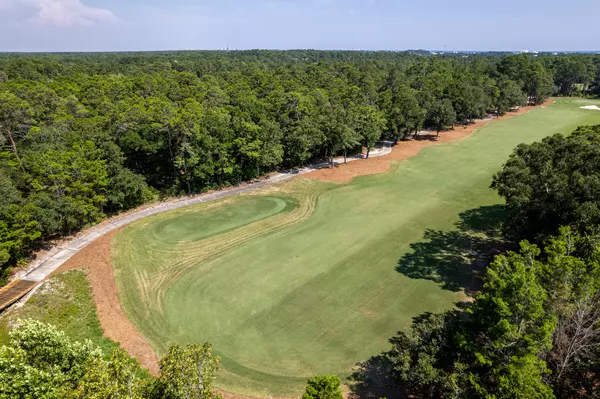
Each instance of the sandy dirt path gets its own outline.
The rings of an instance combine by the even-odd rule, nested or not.
[[[518,111],[509,113],[497,118],[489,119],[478,121],[466,127],[460,126],[456,126],[454,130],[441,132],[436,139],[436,132],[430,132],[422,133],[415,138],[399,142],[393,149],[391,153],[380,157],[364,159],[359,162],[338,165],[334,168],[319,169],[301,176],[303,178],[311,178],[337,182],[347,182],[358,176],[382,173],[389,171],[392,162],[406,159],[416,155],[420,152],[422,148],[458,140],[470,135],[478,128],[494,121],[509,119],[526,113],[533,109],[543,107],[551,103],[548,102],[543,105],[522,107]]]
[[[134,325],[128,319],[120,305],[111,262],[111,242],[113,237],[119,230],[114,230],[96,240],[78,252],[63,264],[54,274],[74,269],[88,269],[87,277],[92,288],[92,293],[101,327],[106,337],[117,342],[132,356],[138,359],[142,365],[155,375],[159,373],[158,362],[158,357],[152,347]]]

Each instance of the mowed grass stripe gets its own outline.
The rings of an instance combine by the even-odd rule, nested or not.
[[[583,103],[560,99],[558,104],[512,119],[492,123],[462,141],[426,148],[417,156],[394,165],[390,173],[361,177],[343,185],[296,181],[265,192],[264,196],[298,200],[298,208],[246,224],[240,217],[239,228],[194,241],[186,238],[186,228],[168,216],[126,229],[115,238],[113,259],[123,305],[132,320],[161,352],[171,343],[211,342],[222,357],[224,369],[219,376],[218,387],[237,393],[252,395],[298,395],[306,377],[318,373],[348,374],[355,363],[386,348],[388,338],[398,330],[408,327],[413,317],[427,311],[438,312],[452,307],[464,294],[443,289],[440,285],[426,279],[412,279],[396,271],[398,260],[410,250],[410,243],[420,242],[426,229],[451,230],[460,212],[501,202],[488,185],[517,143],[534,141],[557,132],[569,132],[581,124],[600,123],[600,113],[578,109]],[[204,229],[202,217],[211,218],[210,212],[230,212],[251,196],[241,196],[196,218],[198,230]],[[143,296],[141,286],[162,273],[167,274],[152,287],[155,296]],[[144,236],[159,219],[163,226],[153,230],[156,236],[150,240]],[[148,257],[149,245],[156,246],[153,257]],[[173,237],[163,237],[170,230]]]
[[[203,262],[203,270],[211,265],[205,261],[244,242],[284,227],[298,223],[309,216],[314,209],[316,198],[316,193],[300,199],[301,205],[293,211],[279,217],[270,218],[242,229],[218,236],[200,243],[200,245],[183,245],[179,244],[180,250],[177,252],[182,255],[175,260],[172,266],[162,270],[155,275],[162,281],[161,287],[169,287],[171,283],[177,280],[180,274],[188,268],[195,265],[199,262]]]
[[[300,200],[301,205],[294,211],[283,216],[270,218],[244,229],[221,235],[204,241],[199,245],[193,245],[189,246],[178,244],[180,257],[176,258],[170,267],[164,269],[154,275],[157,280],[150,289],[156,293],[154,300],[158,310],[162,313],[162,300],[166,291],[188,268],[196,266],[202,261],[202,271],[211,266],[210,259],[247,241],[271,232],[300,222],[310,216],[314,209],[316,193]]]

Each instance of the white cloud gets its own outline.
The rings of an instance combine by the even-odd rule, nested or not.
[[[85,5],[79,0],[0,0],[0,8],[13,7],[25,7],[31,9],[35,14],[29,21],[41,24],[59,27],[84,26],[91,26],[99,23],[112,22],[116,22],[117,19],[113,12],[107,9],[92,7]]]

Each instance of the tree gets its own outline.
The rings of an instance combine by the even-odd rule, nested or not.
[[[164,399],[209,399],[215,397],[213,385],[216,373],[219,367],[219,357],[212,357],[212,346],[207,343],[203,345],[191,344],[184,348],[176,345],[171,347],[168,352],[159,362],[161,373],[155,384],[153,392],[154,397]]]
[[[524,90],[527,95],[529,104],[536,105],[542,104],[552,94],[554,85],[552,74],[539,59],[534,58],[526,54],[515,55],[504,57],[500,62],[498,66],[498,71],[507,78],[523,86]]]
[[[259,123],[261,138],[261,150],[260,148],[261,155],[257,167],[257,175],[259,176],[266,171],[270,171],[282,162],[284,151],[281,141],[283,136],[281,129],[277,123],[268,120],[264,120]]]
[[[28,121],[32,114],[31,108],[27,102],[20,99],[12,93],[4,91],[0,91],[0,134],[7,136],[10,143],[10,147],[20,168],[24,171],[19,153],[19,152],[15,135],[23,130],[23,126]]]
[[[313,152],[321,143],[324,137],[321,131],[315,121],[315,115],[316,111],[314,101],[311,93],[301,92],[293,92],[289,93],[273,93],[273,100],[276,105],[277,113],[279,121],[283,134],[282,140],[284,151],[284,158],[288,164],[293,166],[302,165],[313,156]]]
[[[14,265],[16,261],[24,256],[34,245],[42,235],[40,223],[35,218],[39,208],[32,204],[27,204],[24,206],[17,204],[11,204],[0,216],[0,282],[4,282],[10,271],[8,265]]]
[[[334,164],[334,156],[343,149],[345,158],[347,150],[355,147],[360,144],[360,138],[356,132],[351,127],[347,111],[342,106],[334,104],[327,104],[323,113],[321,116],[319,125],[321,126],[325,140],[325,155],[333,168]]]
[[[579,128],[568,137],[559,134],[546,138],[539,142],[528,145],[523,144],[518,146],[500,172],[494,177],[492,186],[506,201],[509,215],[504,226],[505,233],[516,240],[526,238],[541,243],[548,236],[557,234],[560,226],[570,226],[578,234],[594,234],[596,227],[600,225],[600,173],[600,126]]]
[[[116,348],[112,352],[107,360],[97,357],[90,358],[85,365],[85,371],[83,375],[77,382],[77,387],[66,397],[69,399],[144,399],[146,390],[145,383],[139,376],[142,372],[139,363],[120,348]]]
[[[482,292],[476,295],[474,305],[467,310],[471,317],[459,336],[459,345],[473,361],[470,366],[468,378],[475,393],[481,397],[546,398],[554,398],[551,388],[545,383],[544,378],[549,372],[545,362],[538,358],[551,347],[551,341],[556,322],[555,317],[546,313],[544,308],[547,293],[538,278],[542,265],[535,259],[541,251],[535,246],[523,241],[520,253],[511,253],[498,256],[489,267]]]
[[[112,212],[116,212],[134,208],[152,199],[153,195],[152,190],[150,190],[144,178],[121,166],[112,165],[114,168],[108,179],[106,196],[107,204]]]
[[[45,230],[49,236],[62,233],[69,233],[89,223],[97,222],[103,217],[102,208],[106,201],[105,195],[107,184],[107,169],[105,161],[101,159],[101,153],[91,141],[75,144],[70,148],[52,148],[40,153],[29,151],[23,161],[23,165],[26,172],[24,178],[29,183],[31,200],[45,211],[53,210],[52,223],[45,223],[47,227],[53,226],[52,230]]]
[[[600,362],[600,266],[598,262],[598,248],[593,249],[590,256],[577,256],[581,247],[589,246],[589,241],[574,233],[567,227],[561,227],[558,235],[549,239],[545,246],[546,259],[540,277],[548,293],[547,310],[557,315],[557,326],[554,332],[552,349],[544,356],[552,373],[550,379],[557,397],[578,397],[593,396],[596,388],[600,382],[600,376],[596,367]]]
[[[4,199],[0,204],[0,216],[7,211],[10,205],[15,204],[20,204],[22,201],[22,197],[20,192],[15,186],[12,180],[9,176],[4,170],[0,169],[0,198]]]
[[[305,392],[302,397],[302,399],[342,399],[343,395],[340,388],[340,379],[335,375],[317,375],[308,380]]]
[[[455,82],[447,87],[446,92],[446,97],[452,102],[452,108],[456,114],[455,118],[459,121],[466,123],[477,117],[480,118],[484,116],[486,110],[484,98],[485,94],[481,88],[468,83],[464,81],[460,82]],[[439,109],[435,111],[439,112]]]
[[[537,105],[544,103],[552,94],[554,82],[551,75],[540,62],[534,61],[528,71],[524,83],[524,88],[528,95],[530,104]]]
[[[20,326],[9,333],[10,341],[10,346],[4,346],[0,348],[0,397],[32,399],[37,398],[59,399],[65,397],[75,388],[85,372],[85,366],[89,361],[101,360],[101,352],[92,346],[91,342],[87,341],[83,343],[73,342],[62,332],[58,331],[55,327],[34,320],[25,320],[20,322]]]
[[[383,109],[386,111],[385,116],[388,124],[388,128],[392,133],[395,143],[400,139],[405,139],[413,130],[417,131],[423,124],[427,110],[422,107],[417,100],[416,91],[410,87],[405,85],[401,85],[393,88],[382,94]]]
[[[355,112],[356,118],[356,126],[355,130],[364,142],[367,149],[366,159],[368,159],[372,148],[380,139],[386,124],[386,121],[382,113],[372,106],[364,105],[357,108]]]
[[[261,176],[261,170],[269,169],[282,162],[283,150],[280,142],[282,135],[278,125],[269,121],[265,121],[259,124],[244,121],[237,129],[239,136],[233,141],[241,160],[240,165],[244,178]]]
[[[399,385],[408,396],[419,398],[462,397],[465,391],[464,387],[467,382],[464,377],[466,366],[459,363],[459,352],[456,345],[455,338],[460,320],[460,312],[448,312],[443,314],[425,314],[415,318],[410,330],[406,332],[400,332],[394,337],[389,340],[393,348],[386,354],[393,365],[392,373],[395,383]]]
[[[174,345],[160,361],[161,375],[155,379],[142,370],[138,361],[132,358],[122,349],[117,347],[106,356],[88,340],[84,342],[74,342],[56,327],[33,320],[20,320],[17,326],[9,332],[9,345],[0,347],[0,398],[48,399],[194,399],[215,397],[213,390],[213,383],[218,366],[219,358],[213,357],[210,344],[188,345],[185,349]]]
[[[595,75],[593,79],[589,88],[589,92],[594,95],[596,96],[600,96],[600,64],[599,66],[597,62],[595,69]]]
[[[340,149],[344,151],[344,163],[347,163],[347,151],[355,148],[360,145],[361,137],[359,133],[350,126],[345,125],[341,127],[341,129],[339,132],[339,145]]]
[[[524,54],[517,55],[510,55],[502,58],[498,64],[497,68],[499,73],[516,82],[521,82],[523,83],[528,79],[528,75],[532,61],[531,56]]]
[[[557,320],[556,314],[549,311],[549,294],[543,279],[545,264],[539,259],[540,249],[524,240],[519,251],[497,256],[489,267],[484,280],[484,286],[471,302],[459,304],[458,309],[435,315],[427,313],[414,318],[410,331],[401,332],[390,340],[393,348],[382,355],[386,361],[375,361],[361,365],[363,377],[371,374],[365,368],[370,364],[380,368],[372,371],[392,374],[391,379],[400,392],[415,398],[436,398],[445,397],[468,398],[553,398],[550,370],[544,358],[551,349]]]
[[[520,86],[515,82],[511,80],[504,80],[499,84],[500,93],[496,101],[496,110],[498,116],[502,115],[509,111],[513,108],[523,106],[527,104],[527,99]]]
[[[426,122],[431,127],[436,130],[438,137],[440,131],[445,128],[452,126],[456,118],[456,114],[452,106],[451,100],[446,99],[434,101],[431,107],[428,111]]]
[[[587,87],[588,83],[593,79],[593,73],[588,73],[588,69],[585,63],[581,60],[570,58],[562,58],[558,60],[558,66],[555,75],[555,82],[559,89],[559,93],[566,96],[572,96],[576,88],[576,84],[581,84],[582,86],[580,91],[584,91]]]

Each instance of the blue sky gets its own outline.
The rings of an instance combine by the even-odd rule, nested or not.
[[[288,49],[293,48],[395,50],[422,48],[434,50],[600,50],[600,2],[596,0],[519,0],[490,1],[460,0],[423,0],[417,1],[387,0],[86,0],[0,0],[0,51],[108,51],[186,49],[248,49],[255,48]]]

